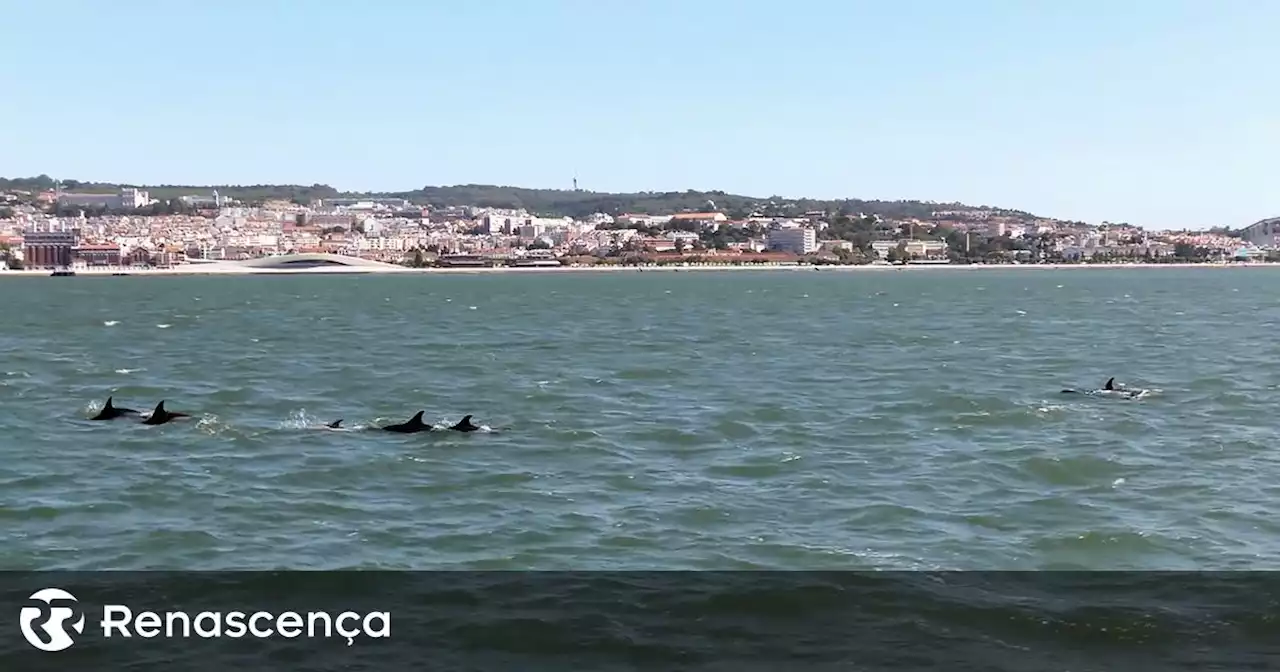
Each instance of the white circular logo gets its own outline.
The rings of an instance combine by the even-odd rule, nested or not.
[[[29,599],[41,603],[22,607],[20,614],[20,626],[24,636],[31,645],[43,651],[53,652],[65,650],[73,645],[74,641],[67,631],[67,622],[76,619],[68,625],[77,634],[82,634],[85,622],[85,615],[79,609],[76,598],[66,591],[55,588],[46,588],[33,593]]]

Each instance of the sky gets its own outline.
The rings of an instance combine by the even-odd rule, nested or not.
[[[1237,227],[1280,213],[1280,3],[1261,0],[924,0],[764,2],[760,0],[201,0],[0,0],[0,174],[143,184],[325,183],[346,190],[390,191],[469,183],[555,188],[613,191],[717,190],[756,196],[925,200],[1008,207],[1068,220],[1127,222],[1153,229]]]

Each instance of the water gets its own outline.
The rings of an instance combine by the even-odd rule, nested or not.
[[[1270,514],[1280,492],[1274,425],[1280,357],[1273,337],[1280,315],[1280,272],[1269,269],[1090,270],[1082,271],[781,272],[14,279],[0,280],[0,505],[0,569],[414,568],[419,569],[1257,569],[1277,566],[1280,526]],[[389,435],[321,431],[314,426],[342,417],[347,425],[400,422],[421,408],[438,424],[469,414],[496,432]],[[148,409],[160,400],[197,418],[159,427],[85,421],[109,394],[119,406]],[[1109,377],[1155,392],[1139,402],[1060,396],[1062,387],[1097,387]]]

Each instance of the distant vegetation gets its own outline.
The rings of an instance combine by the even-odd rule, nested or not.
[[[328,185],[211,185],[205,186],[116,184],[61,180],[62,191],[80,193],[114,193],[123,187],[137,187],[149,191],[153,198],[166,200],[188,195],[206,195],[216,189],[220,195],[252,204],[270,200],[284,200],[308,205],[313,199],[344,197],[397,197],[434,208],[465,206],[523,209],[542,216],[583,218],[598,212],[613,215],[633,213],[658,215],[705,210],[710,201],[730,218],[741,218],[756,213],[768,216],[798,215],[810,211],[835,212],[842,215],[877,214],[889,219],[928,218],[938,210],[961,211],[995,208],[969,206],[964,204],[909,201],[789,199],[777,196],[765,198],[731,194],[721,191],[610,193],[481,185],[429,186],[406,192],[343,192]],[[45,174],[34,178],[0,179],[0,190],[43,191],[54,187],[55,181]],[[1010,216],[1031,219],[1033,215],[1017,210],[1001,210]]]
[[[249,203],[258,203],[268,200],[292,200],[302,203],[308,203],[313,199],[338,197],[342,195],[339,191],[326,185],[299,186],[295,185],[226,185],[204,186],[166,185],[145,185],[86,182],[65,178],[60,184],[63,192],[92,194],[96,193],[109,194],[117,193],[122,188],[135,187],[148,191],[154,199],[165,200],[194,195],[207,196],[216,189],[221,195]],[[53,189],[56,181],[47,174],[32,178],[0,178],[0,191],[22,190],[35,192]]]

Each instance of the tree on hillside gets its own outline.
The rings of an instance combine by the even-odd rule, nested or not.
[[[626,212],[660,214],[704,210],[709,200],[733,219],[741,219],[754,211],[770,216],[793,215],[801,212],[820,211],[850,216],[856,213],[878,214],[888,219],[929,219],[937,209],[960,213],[981,209],[956,203],[941,204],[916,201],[867,201],[856,199],[819,200],[802,198],[789,199],[776,196],[763,198],[709,191],[610,193],[484,185],[428,186],[408,192],[342,192],[330,185],[260,185],[134,185],[150,192],[153,198],[165,200],[195,193],[208,193],[216,188],[223,196],[253,205],[272,199],[307,204],[314,200],[338,197],[395,197],[434,207],[467,206],[524,209],[540,215],[583,218],[597,212],[618,215]],[[55,181],[47,175],[27,178],[0,178],[0,190],[42,191],[53,188]],[[85,182],[66,178],[62,183],[67,190],[90,190],[103,193],[112,193],[127,185]],[[1031,216],[1016,211],[1004,211],[1007,217]]]
[[[1191,262],[1201,262],[1209,259],[1210,253],[1208,249],[1184,242],[1175,243],[1174,250],[1174,257],[1180,260]]]

